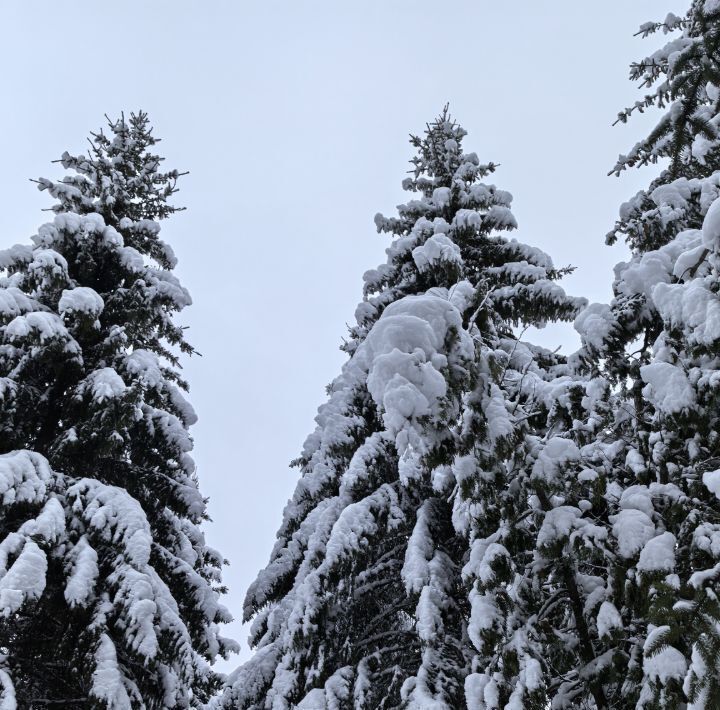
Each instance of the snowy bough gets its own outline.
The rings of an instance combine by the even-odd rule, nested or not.
[[[465,132],[444,111],[413,144],[417,151],[411,176],[402,185],[414,196],[391,217],[376,216],[377,230],[393,235],[386,264],[365,274],[365,295],[344,348],[349,357],[318,413],[316,427],[297,462],[303,474],[287,507],[270,561],[247,592],[245,610],[256,655],[232,675],[219,705],[229,708],[312,708],[484,708],[483,689],[489,678],[482,675],[495,655],[512,654],[514,668],[499,667],[494,687],[500,699],[510,687],[518,704],[544,695],[534,649],[513,645],[507,635],[487,636],[490,619],[481,602],[507,558],[502,497],[512,475],[508,462],[517,448],[531,457],[538,454],[538,441],[527,439],[532,425],[542,433],[571,406],[572,376],[562,358],[517,339],[514,328],[574,317],[585,301],[568,298],[555,282],[563,274],[542,251],[506,237],[516,226],[509,194],[484,181],[496,168],[462,149]]]
[[[193,352],[172,316],[190,303],[190,296],[171,272],[176,260],[169,246],[159,239],[159,221],[176,210],[166,201],[174,193],[178,172],[162,172],[145,114],[109,122],[108,133],[94,134],[88,156],[63,155],[61,164],[72,172],[60,181],[40,180],[38,186],[56,198],[54,219],[40,228],[31,245],[18,245],[0,253],[0,432],[0,709],[44,706],[122,708],[200,707],[220,684],[209,663],[235,646],[220,635],[218,626],[231,618],[219,601],[221,556],[206,545],[199,525],[206,516],[205,502],[198,489],[188,428],[197,419],[183,392],[186,387],[178,372],[178,354]]]

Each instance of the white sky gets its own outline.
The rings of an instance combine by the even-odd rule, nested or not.
[[[4,110],[0,115],[1,192],[0,247],[27,240],[48,217],[39,211],[50,203],[26,178],[59,175],[50,162],[64,151],[83,151],[87,133],[102,126],[103,116],[141,108],[149,113],[169,166],[187,170],[177,202],[189,208],[164,224],[163,235],[180,257],[179,275],[196,303],[181,316],[191,341],[204,356],[186,363],[193,403],[201,419],[193,429],[202,490],[210,499],[209,541],[232,562],[224,575],[232,591],[225,602],[239,618],[245,589],[268,558],[285,503],[298,475],[287,466],[313,428],[313,415],[344,358],[338,346],[360,298],[362,272],[384,261],[385,236],[376,235],[372,218],[378,210],[388,214],[404,199],[400,184],[412,154],[406,135],[421,131],[446,102],[468,133],[464,148],[501,165],[492,181],[514,194],[519,239],[548,250],[557,265],[574,264],[579,270],[564,283],[568,291],[595,300],[609,299],[613,265],[626,256],[625,248],[603,245],[620,203],[651,179],[648,172],[606,178],[619,152],[626,152],[649,125],[647,115],[624,127],[610,128],[617,111],[640,97],[626,77],[630,61],[652,51],[663,37],[643,41],[632,36],[641,22],[685,11],[688,2],[606,0],[602,3],[565,0],[494,2],[487,0],[265,0],[247,1],[129,0],[118,2],[7,0],[0,4],[0,76]],[[575,347],[574,333],[566,326],[548,328],[534,338],[545,345]],[[237,622],[227,632],[243,643],[242,658],[247,657],[246,633]]]

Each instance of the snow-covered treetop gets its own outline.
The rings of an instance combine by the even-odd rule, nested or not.
[[[668,160],[668,166],[647,191],[642,191],[621,208],[620,218],[606,239],[610,245],[620,237],[624,237],[632,248],[640,250],[655,249],[671,240],[682,229],[700,226],[692,221],[699,210],[683,209],[680,214],[670,211],[678,207],[677,191],[672,195],[658,194],[656,190],[679,179],[707,178],[720,168],[720,4],[714,0],[694,0],[686,16],[682,19],[671,13],[663,21],[643,24],[638,33],[644,37],[660,32],[675,36],[654,53],[631,65],[630,78],[649,91],[643,98],[619,114],[618,122],[626,122],[633,113],[655,107],[664,110],[660,120],[645,138],[637,143],[627,155],[621,155],[611,173],[618,175],[629,167],[642,166]],[[700,189],[681,185],[679,194],[696,197]]]
[[[517,223],[511,211],[512,194],[480,181],[495,171],[495,163],[481,164],[476,153],[463,153],[462,142],[467,132],[452,119],[446,106],[440,115],[428,125],[423,136],[412,135],[410,141],[418,153],[411,159],[412,175],[403,181],[403,189],[420,196],[398,206],[398,217],[386,217],[379,214],[374,218],[378,231],[393,235],[394,240],[387,250],[387,263],[365,273],[365,299],[356,312],[358,327],[352,330],[353,339],[346,349],[351,353],[386,306],[401,297],[436,287],[453,288],[467,293],[467,317],[482,303],[497,315],[492,327],[507,331],[512,325],[523,324],[541,325],[548,319],[570,319],[581,304],[579,300],[568,298],[554,282],[571,270],[555,268],[550,257],[539,249],[508,238],[502,233],[516,229]]]
[[[65,168],[74,172],[57,181],[41,178],[37,181],[39,189],[47,191],[59,201],[51,208],[56,212],[99,213],[109,224],[122,220],[144,226],[147,220],[163,219],[184,208],[169,204],[168,200],[177,191],[176,182],[182,174],[177,170],[162,172],[160,168],[163,159],[151,150],[161,140],[153,137],[147,113],[131,113],[127,121],[123,113],[117,121],[107,118],[108,134],[101,130],[91,135],[88,155],[72,155],[65,151],[58,162]],[[143,234],[137,239],[128,243],[142,253],[153,257],[165,268],[175,267],[175,259],[170,249],[151,235]]]
[[[666,109],[661,119],[651,133],[636,145],[626,157],[621,155],[613,171],[619,173],[628,167],[656,162],[661,158],[670,158],[670,172],[675,176],[683,175],[688,165],[704,166],[705,175],[716,169],[718,160],[717,145],[720,118],[718,114],[720,77],[718,46],[720,42],[720,5],[714,0],[695,0],[684,19],[670,13],[663,22],[644,24],[638,33],[645,37],[655,32],[680,33],[657,51],[632,65],[630,77],[652,91],[639,101],[619,114],[618,121],[625,122],[634,111],[643,111],[651,106]]]
[[[431,198],[436,187],[449,185],[458,180],[472,182],[478,177],[482,178],[493,172],[497,166],[492,162],[485,165],[479,164],[474,153],[465,155],[460,150],[463,138],[467,135],[467,131],[456,123],[449,114],[449,106],[446,105],[440,115],[431,123],[427,124],[424,136],[411,135],[410,142],[419,152],[410,161],[414,167],[414,176],[403,181],[404,189],[422,192],[426,198]]]

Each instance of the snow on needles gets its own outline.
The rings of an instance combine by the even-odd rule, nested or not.
[[[637,569],[644,572],[656,572],[658,571],[669,572],[673,571],[675,566],[675,552],[676,538],[671,532],[665,532],[647,541],[640,553]]]
[[[123,380],[113,368],[109,367],[105,367],[94,371],[89,375],[79,389],[82,391],[89,391],[94,400],[100,403],[106,400],[118,398],[123,395],[127,388]]]
[[[612,332],[615,326],[615,321],[610,306],[606,304],[592,303],[585,308],[579,313],[574,322],[575,329],[581,336],[585,344],[598,351],[601,351],[609,336]]]
[[[60,313],[82,313],[93,316],[99,315],[102,311],[104,307],[104,302],[101,296],[93,289],[89,287],[75,287],[77,288],[63,290],[61,297],[58,304],[58,309]]]
[[[449,263],[462,264],[462,257],[459,247],[449,238],[443,234],[437,234],[428,238],[422,245],[415,248],[412,252],[413,259],[420,272],[422,272],[435,265],[436,262],[443,261]]]
[[[45,458],[35,452],[25,451],[18,451],[0,455],[0,500],[4,506],[20,503],[39,503],[45,499],[48,489],[52,482],[52,472]]]
[[[647,383],[642,394],[661,411],[671,414],[675,414],[691,408],[695,405],[695,393],[684,371],[679,367],[667,362],[653,362],[640,368],[642,380]]]

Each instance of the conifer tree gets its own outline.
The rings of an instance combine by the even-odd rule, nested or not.
[[[88,155],[63,155],[60,163],[70,173],[58,181],[41,179],[38,186],[55,197],[53,222],[43,225],[30,243],[0,252],[0,466],[0,708],[30,707],[165,708],[199,707],[214,693],[220,680],[208,664],[234,646],[219,634],[219,626],[231,617],[219,602],[221,556],[206,545],[199,524],[207,517],[190,452],[193,444],[187,429],[197,419],[182,390],[188,389],[179,372],[179,354],[193,352],[172,316],[190,303],[190,296],[171,272],[176,260],[170,247],[159,238],[159,221],[177,210],[168,200],[176,192],[177,171],[163,171],[146,114],[140,113],[108,123],[108,131],[92,135]]]
[[[619,117],[624,120],[634,111],[658,106],[664,112],[655,129],[616,165],[615,171],[663,160],[667,164],[652,184],[620,209],[620,218],[607,240],[625,237],[632,250],[630,261],[616,266],[615,297],[609,306],[593,304],[576,321],[585,343],[580,358],[588,371],[610,383],[593,448],[601,451],[604,462],[590,463],[591,474],[604,502],[592,500],[594,523],[606,528],[606,581],[589,605],[598,666],[614,668],[616,677],[622,677],[620,708],[714,708],[720,704],[719,642],[717,519],[720,511],[715,484],[718,455],[716,384],[720,335],[717,324],[719,282],[718,273],[720,134],[720,4],[712,0],[695,0],[683,19],[671,14],[662,22],[643,25],[640,33],[675,32],[677,36],[631,69],[631,76],[653,91]]]
[[[552,406],[551,382],[568,369],[560,357],[519,341],[513,327],[573,318],[585,301],[568,298],[554,281],[564,274],[543,252],[504,236],[516,226],[508,193],[482,181],[496,169],[461,149],[465,132],[445,111],[419,136],[410,137],[417,152],[403,187],[417,197],[398,207],[397,217],[376,216],[377,229],[392,236],[386,263],[365,274],[365,294],[344,349],[349,357],[339,377],[328,387],[329,401],[318,410],[317,426],[296,463],[302,474],[284,517],[270,561],[247,592],[245,618],[253,621],[250,640],[256,655],[235,673],[220,703],[227,708],[480,708],[471,676],[481,642],[474,612],[477,580],[482,574],[469,557],[477,517],[485,516],[483,485],[499,473],[533,413],[518,410],[519,399],[544,400],[542,415]],[[529,669],[523,678],[529,694],[535,690]]]
[[[692,707],[715,707],[719,702],[706,675],[697,681],[703,658],[710,669],[715,640],[703,640],[714,622],[700,599],[693,608],[702,619],[695,642],[685,629],[693,620],[686,612],[699,548],[708,551],[709,543],[688,541],[697,531],[690,502],[699,492],[682,479],[680,462],[693,460],[676,442],[698,443],[697,419],[683,420],[683,382],[679,373],[697,372],[700,362],[681,364],[668,348],[670,303],[680,309],[677,325],[687,316],[684,330],[705,318],[706,293],[695,285],[682,298],[679,290],[668,291],[661,307],[653,298],[674,281],[684,282],[695,277],[712,251],[689,227],[699,228],[718,193],[718,6],[711,2],[694,2],[686,18],[669,15],[663,22],[644,25],[640,34],[680,31],[681,36],[633,67],[630,76],[654,91],[618,117],[623,122],[635,111],[657,106],[666,110],[656,129],[618,162],[613,172],[662,160],[669,163],[658,179],[623,207],[608,242],[624,236],[633,250],[632,262],[616,267],[615,299],[611,305],[592,304],[575,319],[584,343],[568,370],[555,367],[549,408],[535,397],[507,388],[520,413],[535,414],[515,422],[515,437],[505,463],[469,500],[480,506],[473,521],[476,532],[466,570],[477,577],[469,629],[479,651],[466,684],[472,708],[679,708],[689,699]],[[699,658],[694,673],[685,674],[693,653]],[[712,415],[699,431],[713,429]],[[697,482],[698,472],[682,474]]]

